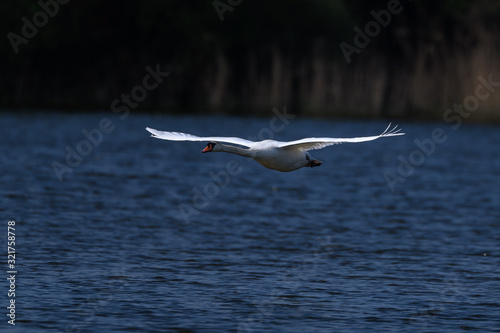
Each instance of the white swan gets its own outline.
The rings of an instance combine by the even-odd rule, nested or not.
[[[349,138],[330,138],[326,137],[320,138],[306,138],[294,141],[287,142],[283,142],[272,140],[265,140],[256,142],[236,137],[200,137],[189,134],[177,132],[160,131],[147,127],[146,130],[150,132],[154,138],[175,141],[209,141],[206,147],[202,151],[202,153],[213,152],[226,152],[248,157],[252,158],[265,167],[283,172],[289,172],[304,167],[313,167],[321,165],[322,162],[311,158],[307,151],[341,143],[355,143],[375,140],[384,137],[403,135],[397,127],[390,129],[391,123],[381,135],[374,136]],[[221,144],[222,142],[232,144],[232,145]]]

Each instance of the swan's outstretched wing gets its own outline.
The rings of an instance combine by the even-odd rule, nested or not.
[[[151,128],[146,127],[146,130],[150,132],[154,138],[173,141],[208,141],[229,143],[247,147],[250,147],[256,142],[236,137],[199,137],[194,135],[178,132],[159,131]]]
[[[406,133],[400,133],[401,129],[397,129],[397,124],[394,128],[390,129],[391,124],[389,124],[385,131],[379,135],[375,136],[362,137],[348,138],[306,138],[299,140],[288,142],[281,142],[278,147],[284,149],[298,149],[304,151],[323,148],[332,145],[344,143],[355,143],[375,140],[382,137],[386,137],[402,135]]]

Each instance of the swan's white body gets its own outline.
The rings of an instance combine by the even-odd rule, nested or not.
[[[165,140],[178,141],[209,141],[208,146],[201,152],[226,152],[248,157],[252,158],[265,167],[279,171],[286,172],[292,171],[307,166],[312,167],[321,165],[320,161],[312,159],[307,151],[315,149],[320,149],[332,145],[343,143],[353,143],[370,141],[385,137],[404,135],[396,126],[390,130],[391,123],[382,134],[375,136],[348,138],[306,138],[294,141],[286,142],[271,140],[265,140],[256,142],[235,137],[200,137],[189,134],[177,132],[158,131],[150,128],[146,128],[152,135],[152,137]],[[231,145],[221,144],[223,143],[228,143]]]

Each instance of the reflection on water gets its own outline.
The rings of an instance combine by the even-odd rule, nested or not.
[[[497,127],[464,125],[457,131],[447,131],[448,138],[392,191],[385,176],[388,171],[398,175],[399,155],[407,158],[415,148],[415,139],[424,140],[439,124],[400,124],[408,135],[365,143],[340,145],[310,152],[324,164],[286,174],[266,169],[252,160],[228,154],[200,154],[205,143],[170,142],[151,139],[144,126],[203,135],[254,137],[270,125],[270,118],[186,117],[129,116],[124,122],[107,115],[1,115],[2,145],[1,208],[4,221],[15,220],[17,224],[19,287],[16,330],[35,333],[43,329],[59,331],[176,331],[210,332],[230,331],[345,332],[356,331],[428,331],[455,332],[463,328],[485,332],[500,327],[498,316],[499,266],[498,254],[500,210],[500,135]],[[350,137],[378,134],[388,123],[313,120],[296,117],[272,135],[280,141],[312,136]],[[78,145],[103,117],[109,117],[115,127],[59,181],[52,162],[66,165],[67,146],[77,151]],[[239,172],[228,173],[228,166]]]

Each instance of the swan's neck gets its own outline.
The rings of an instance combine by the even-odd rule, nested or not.
[[[236,154],[242,156],[248,157],[252,157],[253,155],[250,149],[247,149],[236,146],[226,145],[218,143],[215,147],[214,152],[224,152]]]

